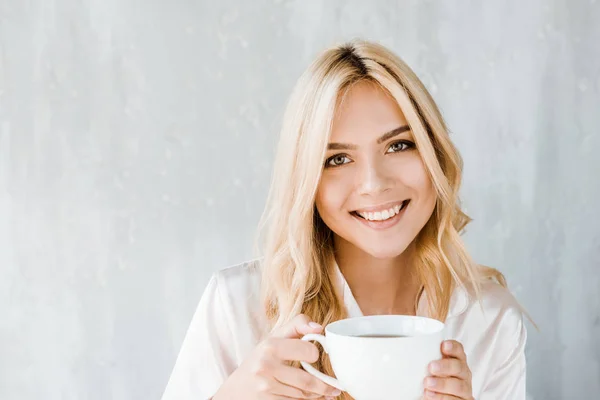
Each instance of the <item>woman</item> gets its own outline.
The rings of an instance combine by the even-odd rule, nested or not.
[[[406,64],[382,45],[358,41],[324,51],[300,78],[285,113],[272,184],[262,224],[265,233],[262,243],[263,259],[219,271],[211,279],[194,316],[163,399],[268,399],[349,398],[298,368],[298,361],[312,362],[322,371],[333,375],[327,355],[312,344],[298,339],[307,333],[318,333],[329,323],[347,317],[380,314],[425,315],[445,322],[448,340],[442,344],[442,359],[430,364],[430,376],[424,382],[426,399],[525,399],[525,355],[526,332],[520,307],[505,287],[504,278],[498,271],[473,264],[458,234],[470,220],[460,209],[458,198],[462,164],[439,111],[423,84]]]

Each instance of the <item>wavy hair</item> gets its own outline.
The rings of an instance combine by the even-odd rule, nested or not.
[[[437,193],[437,201],[431,217],[416,237],[415,269],[427,297],[431,317],[446,321],[452,292],[457,285],[472,287],[479,298],[481,279],[493,278],[506,287],[504,277],[495,269],[476,265],[470,257],[459,235],[471,220],[461,209],[458,196],[462,171],[462,159],[450,139],[447,127],[439,110],[431,96],[417,76],[399,57],[383,46],[372,42],[358,40],[330,48],[320,54],[301,76],[292,92],[284,115],[267,204],[259,226],[259,248],[262,254],[262,293],[266,315],[272,329],[279,327],[301,313],[324,326],[347,316],[345,308],[337,296],[330,272],[333,256],[332,233],[319,216],[315,206],[316,191],[321,177],[326,150],[338,101],[352,84],[365,81],[372,82],[391,95],[404,114],[414,136],[417,148]],[[316,367],[333,376],[327,354],[322,352]]]

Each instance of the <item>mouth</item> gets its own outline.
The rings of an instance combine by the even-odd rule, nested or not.
[[[368,209],[352,211],[350,214],[361,222],[373,228],[380,229],[384,229],[395,225],[400,219],[410,202],[410,198],[401,202],[394,204],[393,203],[383,208],[377,208],[376,210]]]

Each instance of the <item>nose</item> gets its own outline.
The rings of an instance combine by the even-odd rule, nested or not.
[[[365,162],[360,170],[357,174],[359,193],[360,195],[371,196],[378,195],[392,189],[393,180],[390,175],[391,173],[384,164],[376,159],[374,159],[367,162]]]

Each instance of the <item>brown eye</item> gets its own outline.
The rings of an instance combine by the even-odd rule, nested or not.
[[[350,160],[346,155],[341,154],[330,157],[326,162],[326,167],[334,167],[342,165],[347,163],[351,161]]]
[[[398,141],[391,144],[387,152],[390,153],[402,152],[415,147],[414,143],[409,141],[403,140],[402,141]]]

